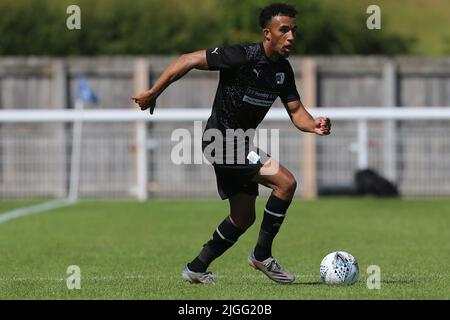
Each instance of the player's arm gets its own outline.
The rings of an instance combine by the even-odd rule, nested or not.
[[[330,134],[331,126],[331,122],[329,118],[323,117],[319,117],[315,119],[310,114],[303,105],[300,100],[296,100],[285,103],[285,107],[294,125],[301,131],[306,132],[315,133],[322,136]]]
[[[208,65],[206,57],[206,50],[202,50],[182,55],[165,70],[152,87],[152,88],[136,95],[132,97],[132,100],[139,105],[142,111],[150,108],[150,114],[152,114],[158,97],[169,85],[182,77],[192,69],[208,70]]]

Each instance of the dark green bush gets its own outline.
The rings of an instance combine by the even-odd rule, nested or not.
[[[261,32],[258,25],[259,9],[271,1],[260,0],[67,0],[0,0],[0,55],[99,55],[176,54],[226,44],[255,42],[261,40]],[[301,0],[288,2],[295,4],[299,12],[297,20],[299,31],[295,54],[404,54],[410,52],[411,40],[380,31],[367,30],[364,23],[367,17],[364,13],[356,14],[339,6],[339,1],[327,2]],[[81,9],[81,30],[67,30],[65,21],[69,16],[65,9],[72,4],[78,4]]]

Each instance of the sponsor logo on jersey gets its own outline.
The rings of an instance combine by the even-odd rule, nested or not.
[[[278,93],[276,92],[264,91],[266,90],[257,89],[249,87],[246,92],[243,98],[243,101],[248,103],[252,105],[263,107],[270,107],[276,99],[278,97]]]
[[[284,83],[285,77],[285,73],[281,72],[282,73],[276,73],[276,83],[280,85]]]

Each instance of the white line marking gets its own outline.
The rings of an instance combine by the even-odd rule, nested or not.
[[[8,221],[14,219],[30,215],[35,213],[39,213],[48,211],[54,209],[67,206],[74,204],[74,201],[62,200],[56,200],[36,205],[17,209],[1,214],[0,215],[0,224]]]

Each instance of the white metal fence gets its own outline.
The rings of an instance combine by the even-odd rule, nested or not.
[[[149,197],[208,197],[217,195],[214,172],[208,164],[188,164],[176,165],[171,160],[171,153],[176,142],[171,141],[171,134],[175,128],[185,128],[196,138],[193,132],[193,121],[206,121],[211,109],[175,109],[159,110],[152,116],[135,109],[114,110],[28,110],[22,111],[0,110],[0,198],[66,198],[75,185],[79,197],[134,197],[143,200]],[[449,196],[450,190],[450,107],[399,108],[321,108],[309,110],[315,116],[329,116],[333,122],[331,136],[316,138],[315,170],[314,175],[319,191],[328,187],[351,186],[356,170],[368,167],[373,168],[397,184],[402,194],[406,196]],[[294,173],[300,186],[298,193],[302,193],[302,168],[305,162],[303,139],[305,135],[294,128],[284,109],[273,108],[269,113],[260,128],[279,128],[280,146],[279,161]],[[81,140],[73,139],[73,124],[83,121]],[[80,163],[74,163],[73,144],[80,144]],[[79,174],[73,174],[75,167],[79,167]],[[261,192],[266,195],[269,191],[261,187]]]

